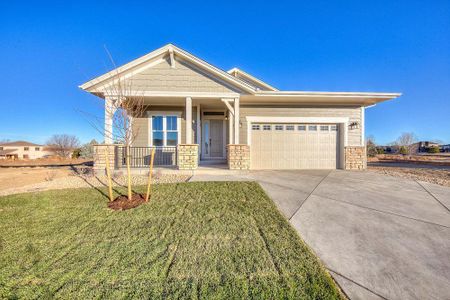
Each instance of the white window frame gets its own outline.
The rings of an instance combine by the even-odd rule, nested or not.
[[[177,111],[152,111],[148,112],[148,126],[149,130],[148,137],[149,137],[148,144],[151,147],[153,147],[153,137],[152,118],[158,116],[162,116],[163,118],[163,146],[155,146],[158,147],[177,147],[175,146],[167,146],[167,121],[166,117],[174,116],[177,117],[177,145],[182,143],[181,142],[181,112]]]

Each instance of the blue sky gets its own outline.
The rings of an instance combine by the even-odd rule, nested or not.
[[[0,5],[0,46],[1,118],[0,139],[23,139],[43,144],[54,133],[76,134],[83,142],[102,137],[86,122],[79,110],[102,116],[102,101],[80,90],[78,85],[112,68],[103,47],[106,45],[118,64],[123,64],[167,43],[171,42],[225,70],[236,66],[283,90],[333,91],[402,92],[403,96],[396,100],[380,104],[366,111],[366,134],[375,136],[377,143],[393,142],[402,132],[412,131],[421,139],[439,139],[450,144],[450,1],[427,1],[229,1],[203,3],[171,1],[77,1],[72,3],[37,1],[2,1]]]

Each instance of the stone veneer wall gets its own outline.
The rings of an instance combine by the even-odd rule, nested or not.
[[[362,170],[367,168],[367,162],[366,147],[362,146],[347,146],[349,147],[345,147],[345,169],[348,170]]]
[[[236,170],[248,170],[250,167],[250,146],[246,144],[231,144],[227,145],[227,157],[228,165],[229,169]]]
[[[197,169],[198,165],[198,144],[179,144],[177,147],[177,163],[178,169],[183,170],[192,170]]]
[[[119,145],[113,145],[100,144],[92,146],[94,151],[93,158],[94,164],[93,168],[95,172],[105,172],[106,170],[106,152],[108,146],[108,152],[110,164],[110,169],[111,171],[117,168],[117,162],[116,158],[117,146],[121,146]]]

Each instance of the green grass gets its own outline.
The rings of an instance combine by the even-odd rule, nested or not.
[[[338,299],[342,297],[334,283],[316,258],[268,198],[258,184],[245,182],[226,182],[222,183],[191,183],[169,184],[155,186],[153,196],[150,203],[128,211],[112,211],[107,208],[105,196],[95,189],[76,189],[14,195],[0,198],[0,298],[86,298],[221,299],[264,298],[269,299]]]

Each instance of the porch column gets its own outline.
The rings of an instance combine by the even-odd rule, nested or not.
[[[191,97],[186,97],[186,144],[192,144],[192,101]]]
[[[113,142],[113,117],[116,110],[116,108],[115,103],[116,99],[111,97],[106,96],[105,99],[105,114],[104,135],[104,140],[105,144],[112,144]]]
[[[232,112],[229,109],[228,114],[228,123],[229,129],[228,127],[229,135],[229,144],[233,144],[234,142],[234,138],[233,140],[234,134],[233,128],[234,121]]]
[[[238,144],[240,143],[239,138],[239,127],[240,109],[239,98],[235,98],[234,101],[234,144]]]

